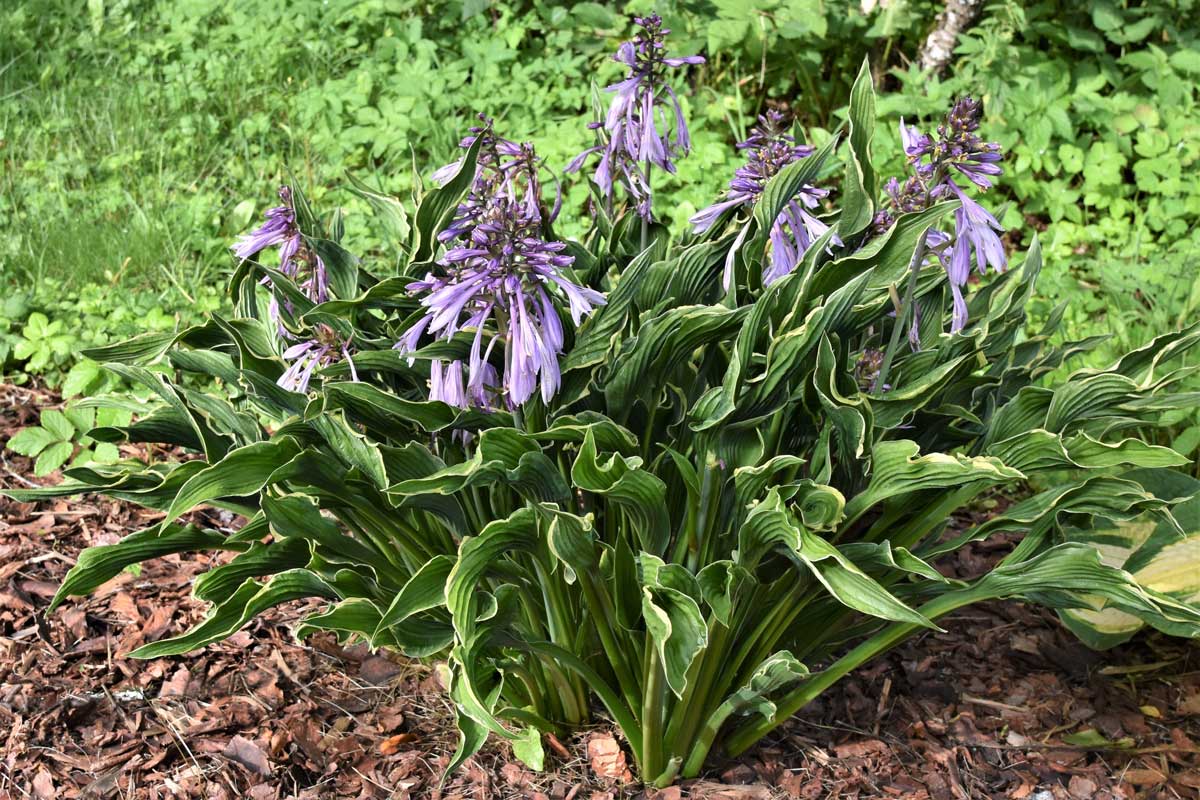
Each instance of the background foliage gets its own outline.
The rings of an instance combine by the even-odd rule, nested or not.
[[[1054,303],[1070,301],[1060,333],[1064,339],[1114,332],[1113,346],[1096,351],[1096,366],[1193,316],[1200,303],[1200,184],[1188,179],[1200,157],[1200,59],[1195,0],[1157,0],[1141,3],[993,2],[963,39],[946,77],[929,79],[911,63],[942,4],[928,1],[724,0],[654,3],[331,0],[258,0],[248,3],[189,0],[88,0],[85,14],[67,0],[17,0],[0,11],[0,283],[8,297],[0,311],[0,368],[20,380],[33,373],[54,387],[64,380],[82,345],[195,321],[214,304],[232,262],[222,250],[270,201],[287,165],[311,187],[338,186],[348,171],[404,198],[414,188],[412,165],[446,161],[467,121],[478,111],[500,118],[514,138],[531,137],[550,164],[561,165],[590,141],[583,87],[610,82],[617,69],[608,57],[630,14],[655,8],[665,15],[680,51],[709,54],[687,106],[697,150],[671,185],[676,225],[720,193],[736,158],[730,146],[768,103],[790,106],[818,139],[844,118],[851,74],[867,54],[887,95],[879,110],[884,121],[930,114],[966,91],[985,98],[988,129],[1013,153],[999,190],[1030,216],[1025,225],[1012,210],[1003,221],[1011,228],[1044,228],[1047,267],[1034,317],[1045,317]],[[1175,431],[1195,453],[1200,431],[1185,418]],[[879,133],[878,159],[894,152],[892,123]],[[327,198],[316,188],[316,202],[358,207],[346,191]],[[366,215],[351,213],[348,234],[355,236]],[[578,187],[567,201],[582,203]]]

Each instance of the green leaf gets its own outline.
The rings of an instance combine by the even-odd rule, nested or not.
[[[476,587],[482,577],[496,568],[506,553],[532,549],[538,541],[536,519],[533,509],[521,508],[505,519],[494,521],[485,526],[478,536],[464,538],[459,548],[458,558],[446,581],[446,604],[454,621],[454,626],[460,640],[470,640],[477,624],[476,615],[480,598]]]
[[[70,457],[74,450],[74,444],[69,441],[64,442],[57,442],[44,449],[36,460],[34,468],[34,476],[43,477],[53,472],[63,465]]]
[[[1200,51],[1193,47],[1182,47],[1171,54],[1168,60],[1171,66],[1179,71],[1187,73],[1191,75],[1200,75]]]
[[[689,594],[660,580],[662,561],[644,552],[641,557],[644,580],[642,591],[642,611],[647,631],[653,642],[668,685],[675,695],[681,697],[688,684],[688,671],[694,659],[707,645],[707,628],[697,601]]]
[[[1062,738],[1065,743],[1078,747],[1096,750],[1130,749],[1136,745],[1133,738],[1129,737],[1113,740],[1109,739],[1094,728],[1086,728],[1075,733],[1064,735]]]
[[[754,239],[746,245],[748,252],[756,254],[764,251],[774,222],[787,204],[795,198],[803,186],[815,183],[826,161],[838,146],[838,137],[833,135],[827,143],[812,154],[785,167],[768,181],[754,206],[753,215],[756,232]]]
[[[290,436],[275,440],[250,444],[232,451],[222,460],[203,469],[190,477],[179,490],[167,511],[167,521],[172,520],[202,503],[227,497],[243,497],[260,491],[269,481],[273,473],[299,452],[299,445]]]
[[[977,482],[996,485],[1023,479],[1022,473],[1005,465],[997,459],[985,457],[969,457],[958,454],[932,453],[921,456],[917,443],[906,440],[877,442],[872,453],[872,472],[870,482],[865,490],[851,498],[845,507],[847,520],[855,520],[873,506],[883,500],[919,490],[955,487]]]
[[[67,442],[72,441],[75,437],[76,431],[75,427],[63,412],[55,409],[48,409],[42,413],[40,420],[41,426],[54,436],[57,440]]]
[[[657,239],[655,244],[643,251],[625,268],[615,288],[608,295],[606,304],[595,311],[583,322],[576,334],[575,346],[563,357],[562,370],[564,374],[601,363],[618,338],[626,323],[642,283],[655,260],[662,257],[662,246]]]
[[[612,363],[603,387],[608,406],[617,418],[640,397],[646,397],[646,389],[655,385],[649,376],[669,373],[669,369],[689,357],[696,349],[721,340],[740,326],[745,316],[744,309],[730,309],[720,306],[681,306],[642,321],[635,336],[626,343]]]
[[[408,476],[387,488],[388,494],[406,497],[414,497],[424,495],[452,495],[463,490],[502,481],[518,489],[534,500],[561,500],[566,489],[560,476],[552,474],[554,467],[544,464],[547,460],[534,439],[511,428],[495,428],[482,431],[472,459],[440,469],[440,464],[427,463],[432,469],[419,475]]]
[[[841,203],[842,213],[837,226],[840,237],[845,240],[864,230],[873,221],[875,210],[874,202],[877,193],[875,173],[871,161],[870,147],[873,138],[876,118],[873,80],[868,62],[865,58],[850,93],[849,112],[849,149]]]
[[[167,351],[176,338],[175,333],[161,333],[153,332],[138,335],[129,339],[102,346],[82,349],[81,354],[85,357],[103,364],[109,362],[131,364],[152,361]]]
[[[541,733],[536,728],[527,727],[512,742],[513,753],[516,758],[531,769],[540,772],[544,769],[544,751],[541,740]]]
[[[800,528],[799,533],[800,546],[794,555],[807,566],[836,600],[846,606],[874,617],[919,625],[940,631],[936,625],[895,597],[876,581],[870,577],[844,554],[817,535]]]
[[[1071,608],[1090,607],[1095,610],[1101,598],[1107,604],[1132,614],[1159,618],[1175,627],[1178,636],[1200,637],[1200,609],[1140,587],[1130,573],[1104,564],[1098,551],[1091,546],[1074,543],[1065,543],[1053,547],[1031,560],[1008,562],[979,580],[971,589],[974,594],[989,597],[1026,596],[1053,608]]]
[[[428,260],[436,249],[436,235],[446,227],[456,206],[475,178],[477,156],[484,137],[477,136],[462,158],[458,171],[442,186],[431,190],[422,200],[415,213],[413,231],[412,264]]]
[[[285,539],[266,543],[259,541],[253,542],[248,550],[240,553],[228,562],[215,567],[197,577],[193,585],[193,596],[207,603],[221,603],[227,599],[249,578],[257,578],[277,573],[289,569],[299,569],[309,564],[312,553],[309,543],[301,539]]]
[[[1121,27],[1124,23],[1121,11],[1112,3],[1107,0],[1102,0],[1092,4],[1092,21],[1097,28],[1103,31],[1112,31]]]
[[[404,628],[404,623],[420,614],[446,605],[446,586],[455,562],[450,556],[437,556],[420,567],[395,597],[379,620],[373,639],[378,638],[386,631],[406,653],[413,657],[423,657],[409,641]],[[449,645],[452,638],[450,629],[447,625],[445,646]]]
[[[366,436],[353,428],[348,422],[343,411],[325,411],[310,419],[309,423],[324,439],[338,459],[347,466],[357,468],[379,489],[385,489],[389,483],[382,456],[377,445]]]
[[[343,300],[353,298],[357,295],[359,271],[358,267],[359,259],[336,242],[325,239],[314,239],[310,243],[325,264],[330,286],[335,296]]]
[[[340,599],[332,586],[310,571],[303,569],[292,569],[273,575],[265,584],[248,579],[225,601],[212,609],[204,620],[182,635],[144,645],[129,654],[132,658],[147,659],[182,654],[230,637],[256,616],[273,607],[293,600],[316,597],[332,600]]]
[[[734,714],[758,714],[770,719],[778,709],[769,697],[782,689],[807,677],[809,670],[788,651],[781,651],[770,656],[757,667],[746,684],[729,695],[711,714],[697,738],[701,741],[712,741],[726,721]],[[707,752],[698,745],[683,766],[682,775],[694,775],[702,768]]]
[[[62,397],[68,398],[83,394],[87,394],[95,388],[103,378],[103,373],[98,363],[86,359],[76,363],[67,374],[61,387]]]
[[[128,566],[173,553],[191,552],[210,549],[243,549],[245,545],[227,544],[224,535],[216,532],[203,530],[192,525],[184,526],[172,524],[163,529],[156,526],[131,534],[115,544],[90,547],[81,553],[75,565],[69,570],[49,606],[48,612],[53,611],[66,597],[86,595],[117,575]]]
[[[374,602],[364,598],[352,597],[335,604],[325,611],[311,614],[303,619],[294,632],[295,638],[300,641],[319,631],[332,631],[338,635],[339,642],[346,642],[354,635],[376,647],[376,641],[371,638],[378,625],[381,614]],[[385,640],[380,644],[395,645],[391,640]]]
[[[829,295],[836,289],[847,285],[856,277],[870,271],[869,286],[873,288],[885,288],[906,274],[918,241],[925,232],[936,225],[944,216],[957,208],[957,201],[939,203],[923,211],[901,215],[895,224],[881,236],[870,240],[859,250],[825,265],[813,278],[809,296]]]
[[[666,549],[671,534],[666,498],[666,484],[655,475],[641,468],[642,460],[639,456],[626,457],[614,452],[601,462],[593,434],[589,429],[571,469],[572,482],[580,489],[609,497],[614,504],[623,508],[629,513],[634,523],[634,530],[644,551],[660,556]]]
[[[19,431],[10,438],[7,443],[7,448],[21,455],[32,457],[37,455],[46,447],[60,438],[44,428],[37,426],[30,426]]]
[[[119,460],[120,454],[116,445],[107,443],[98,443],[94,448],[92,457],[95,462],[107,464],[112,464]]]
[[[368,202],[376,215],[395,244],[404,244],[409,240],[410,230],[407,213],[402,203],[396,198],[372,188],[349,173],[347,177],[351,185],[351,191]]]
[[[69,407],[64,410],[64,415],[71,424],[74,429],[72,438],[78,439],[86,434],[94,427],[95,413],[93,408],[76,404]]]
[[[767,551],[776,550],[811,572],[838,602],[860,612],[881,618],[907,622],[925,627],[936,628],[930,621],[903,603],[825,540],[796,523],[793,516],[784,505],[778,488],[771,488],[761,502],[752,508],[738,535],[738,563],[752,573]]]

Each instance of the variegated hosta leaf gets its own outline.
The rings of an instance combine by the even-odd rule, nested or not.
[[[156,526],[139,531],[126,537],[116,544],[91,547],[85,550],[64,578],[47,611],[53,611],[66,597],[86,595],[120,573],[126,567],[169,554],[215,549],[244,550],[248,544],[227,544],[225,536],[216,532],[203,530],[192,525],[184,526],[171,523],[165,526]]]
[[[1193,493],[1193,498],[1171,508],[1169,520],[1161,514],[1147,514],[1128,520],[1098,520],[1092,528],[1068,528],[1063,532],[1067,540],[1089,544],[1096,549],[1106,565],[1127,571],[1142,588],[1200,608],[1200,499],[1200,482],[1180,473],[1165,473],[1160,476],[1161,490],[1170,494]],[[1164,615],[1155,613],[1134,613],[1114,607],[1106,607],[1099,610],[1071,609],[1059,611],[1065,624],[1090,647],[1104,649],[1125,642],[1146,624],[1176,635],[1193,635],[1191,631]],[[1085,597],[1094,603],[1098,598]]]
[[[752,574],[760,561],[768,552],[776,550],[807,569],[838,602],[859,612],[880,618],[908,622],[929,627],[937,627],[898,599],[825,540],[795,522],[793,515],[784,505],[778,489],[769,490],[765,499],[751,510],[739,534],[738,565]]]
[[[1063,521],[1075,517],[1089,519],[1096,516],[1119,519],[1131,519],[1145,512],[1161,510],[1169,506],[1172,500],[1156,496],[1135,480],[1099,475],[1071,483],[1061,484],[1037,493],[1011,506],[1003,513],[965,531],[959,536],[923,549],[920,555],[930,558],[955,550],[970,541],[983,539],[1002,531],[1027,533],[1032,536],[1045,534]]]
[[[874,505],[888,499],[920,490],[950,488],[975,483],[998,485],[1019,480],[1025,477],[1020,471],[1007,466],[996,458],[963,456],[958,454],[932,453],[921,455],[915,442],[903,440],[877,442],[872,452],[871,479],[865,490],[850,499],[846,506],[846,519],[855,520]]]
[[[504,481],[532,502],[551,501],[563,502],[570,494],[557,468],[549,463],[535,439],[510,428],[495,428],[483,431],[471,459],[458,464],[442,468],[422,477],[403,480],[387,488],[388,494],[399,497],[411,497],[423,495],[452,495],[471,488],[485,486],[497,481]]]
[[[274,575],[264,583],[248,579],[223,602],[213,607],[203,621],[182,635],[144,645],[130,654],[134,658],[154,658],[185,653],[225,639],[239,630],[255,617],[271,608],[294,600],[313,597],[335,600],[341,599],[335,587],[307,569],[291,569]]]
[[[653,473],[643,469],[640,456],[626,457],[614,452],[602,460],[597,452],[594,434],[588,430],[571,470],[572,482],[582,490],[606,496],[615,504],[626,510],[635,521],[634,529],[644,551],[659,555],[665,551],[670,534],[665,483]]]
[[[642,610],[647,631],[652,639],[668,685],[674,694],[681,697],[687,686],[687,676],[693,660],[707,644],[707,633],[705,620],[698,601],[701,596],[700,586],[694,577],[680,565],[665,565],[660,559],[644,553],[641,560],[642,578]]]
[[[1085,433],[1081,433],[1065,438],[1042,428],[1019,434],[988,449],[988,453],[1012,468],[1027,472],[1061,469],[1104,469],[1118,466],[1133,467],[1165,467],[1178,466],[1188,463],[1186,459],[1170,448],[1151,445],[1137,439],[1126,439],[1116,442],[1101,442]]]

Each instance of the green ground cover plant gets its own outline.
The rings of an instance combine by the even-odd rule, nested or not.
[[[1144,623],[1183,637],[1200,633],[1193,583],[1133,573],[1198,536],[1185,502],[1197,492],[1179,452],[1129,436],[1196,402],[1181,386],[1194,370],[1181,361],[1200,340],[1200,325],[1188,324],[1061,381],[1047,378],[1100,340],[1054,342],[1065,307],[1031,328],[1026,310],[1044,263],[1038,240],[1011,266],[991,212],[1005,148],[985,140],[981,105],[965,96],[885,137],[868,66],[830,83],[849,86],[845,125],[814,131],[767,112],[733,154],[713,163],[687,125],[689,76],[711,65],[652,15],[616,50],[614,83],[597,93],[578,157],[505,135],[538,119],[477,119],[451,162],[435,171],[419,160],[415,203],[355,183],[355,195],[394,244],[358,245],[361,223],[289,180],[263,223],[237,241],[228,310],[178,332],[154,332],[89,350],[87,355],[155,399],[128,424],[93,428],[96,442],[161,443],[188,453],[181,459],[72,467],[61,486],[5,492],[23,500],[96,491],[164,511],[163,522],[82,554],[51,604],[89,592],[133,563],[175,552],[224,549],[234,556],[197,579],[194,593],[213,608],[194,629],[136,651],[146,658],[187,652],[228,637],[270,606],[312,596],[327,602],[299,625],[298,636],[321,630],[443,663],[462,738],[451,769],[497,735],[534,768],[543,765],[541,736],[607,716],[621,731],[642,779],[659,786],[700,773],[715,752],[739,754],[853,669],[967,604],[1010,596],[1060,609],[1085,641],[1105,647]],[[938,557],[1003,531],[1021,540],[993,571],[972,583],[948,579],[935,568]],[[1023,499],[989,520],[948,532],[948,517],[995,489],[1024,489]],[[1101,559],[1095,532],[1149,515],[1163,523],[1150,536],[1123,535],[1128,554],[1118,566]],[[248,521],[234,534],[178,521],[203,503],[234,510]],[[724,171],[722,186],[687,208],[689,173]],[[89,396],[80,407],[106,408],[120,401]],[[1082,612],[1123,615],[1116,626]]]
[[[9,292],[0,308],[0,376],[19,385],[31,379],[58,390],[67,398],[115,386],[116,380],[92,361],[81,356],[83,349],[106,344],[146,332],[179,330],[200,321],[206,313],[220,308],[224,299],[217,287],[203,284],[182,289],[171,287],[157,291],[123,292],[118,286],[98,284],[71,285],[46,277],[30,290]]]
[[[70,407],[64,410],[50,409],[41,413],[40,425],[23,428],[8,441],[8,448],[22,455],[36,458],[33,475],[41,477],[56,471],[69,461],[76,466],[94,463],[111,464],[121,457],[115,443],[95,442],[88,434],[95,427],[128,426],[133,416],[127,409],[113,408]]]

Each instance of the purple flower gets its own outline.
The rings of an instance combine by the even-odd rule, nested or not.
[[[277,192],[284,205],[269,209],[266,213],[266,223],[242,237],[231,249],[239,259],[245,260],[272,246],[279,246],[280,272],[295,280],[306,296],[316,304],[329,300],[329,287],[327,270],[320,256],[308,244],[297,225],[290,188],[282,185]],[[268,310],[272,319],[278,322],[279,312],[277,302],[273,296]],[[262,284],[270,285],[269,277],[263,279]]]
[[[444,269],[408,285],[409,292],[424,295],[420,303],[428,310],[394,346],[402,352],[413,352],[425,332],[447,340],[460,331],[474,331],[468,361],[431,362],[430,398],[461,407],[498,408],[502,402],[512,409],[525,403],[539,388],[543,401],[550,402],[560,383],[559,357],[565,342],[556,299],[564,297],[575,325],[605,300],[601,294],[571,281],[562,271],[573,263],[564,243],[544,240],[543,221],[550,216],[542,211],[537,173],[539,164],[530,145],[516,145],[493,136],[489,124],[472,132],[483,137],[474,185],[439,239],[449,246],[437,263]],[[489,360],[498,345],[502,348],[503,372],[496,369]]]
[[[963,291],[969,279],[973,252],[978,273],[985,274],[989,265],[999,273],[1007,268],[1007,260],[999,235],[1004,231],[998,221],[953,180],[952,174],[957,173],[981,190],[992,188],[991,178],[1001,174],[999,144],[984,142],[977,133],[982,115],[982,104],[966,96],[956,102],[933,138],[900,121],[900,136],[907,159],[915,172],[902,184],[892,177],[885,187],[889,202],[875,215],[874,233],[881,234],[890,228],[900,214],[920,211],[941,200],[958,199],[961,205],[955,213],[954,233],[931,229],[926,240],[929,251],[940,260],[947,274],[953,300],[951,332],[958,333],[968,323],[968,311]]]
[[[606,88],[614,96],[603,123],[591,123],[589,127],[603,131],[602,144],[584,151],[569,163],[565,172],[574,173],[592,154],[602,154],[593,178],[606,197],[611,198],[615,182],[619,181],[626,189],[639,215],[648,221],[651,217],[650,165],[675,173],[674,160],[688,153],[691,148],[690,136],[677,95],[665,80],[667,69],[705,63],[702,56],[666,57],[665,38],[671,31],[662,27],[662,20],[657,14],[633,20],[641,29],[632,41],[621,43],[613,59],[629,68],[625,79]]]
[[[915,163],[931,151],[933,144],[931,137],[920,132],[916,127],[907,126],[901,117],[899,126],[902,145],[906,155],[911,163]]]
[[[285,205],[269,209],[265,214],[266,221],[261,227],[243,235],[231,249],[239,259],[244,260],[271,246],[282,245],[281,256],[294,254],[299,245],[300,233],[295,221],[295,214],[291,206],[291,193],[289,187],[283,186],[278,189],[279,196]]]
[[[296,343],[282,353],[282,359],[293,362],[277,382],[279,386],[293,392],[306,393],[312,376],[316,370],[326,367],[340,359],[346,360],[353,380],[357,382],[358,378],[349,349],[349,340],[343,340],[330,326],[319,325],[313,339]]]
[[[738,143],[737,148],[747,151],[747,162],[736,170],[724,199],[698,212],[690,220],[696,233],[701,233],[711,228],[726,210],[753,205],[761,194],[767,182],[787,165],[810,155],[814,148],[796,144],[794,137],[788,135],[785,116],[772,108],[759,122],[745,141]],[[804,185],[777,217],[770,233],[767,263],[762,276],[763,284],[767,285],[792,272],[812,243],[828,231],[829,227],[810,212],[830,193],[826,190]],[[733,251],[727,260],[724,283],[727,290],[732,279]],[[835,235],[831,241],[840,245],[840,240]]]

